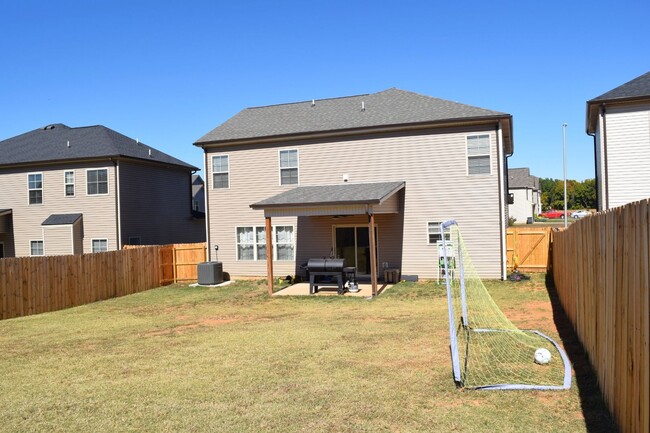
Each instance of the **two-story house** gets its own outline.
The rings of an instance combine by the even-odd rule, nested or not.
[[[594,137],[598,210],[605,210],[650,197],[650,171],[647,167],[650,163],[650,71],[587,102],[586,132]]]
[[[103,126],[95,126],[72,128],[62,124],[53,124],[0,142],[0,254],[5,257],[76,254],[120,249],[124,244],[162,244],[180,242],[197,242],[205,239],[204,221],[192,217],[192,194],[191,175],[197,168],[142,143]]]
[[[525,223],[541,212],[541,192],[539,178],[530,174],[529,168],[510,168],[508,171],[508,189],[512,198],[512,202],[508,206],[509,217],[515,219],[517,223]]]
[[[251,108],[245,109],[199,139],[195,144],[204,150],[206,181],[206,202],[209,251],[214,259],[213,245],[219,245],[218,258],[230,275],[265,276],[271,266],[276,276],[300,274],[301,266],[311,258],[341,257],[362,276],[371,274],[373,243],[379,275],[384,267],[401,269],[402,274],[432,279],[437,273],[437,241],[441,239],[439,224],[451,218],[458,221],[475,265],[483,278],[504,278],[506,270],[505,230],[507,223],[506,158],[513,152],[511,115],[392,88],[378,93]],[[273,253],[267,257],[266,236],[272,237]]]

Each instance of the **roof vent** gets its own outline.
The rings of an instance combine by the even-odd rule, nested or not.
[[[361,111],[365,111],[366,110],[365,107],[365,103],[363,100],[361,106]]]
[[[311,104],[312,107],[316,106],[315,105],[315,101],[316,100],[312,99]]]
[[[151,149],[148,149],[148,153],[149,157],[152,157],[152,153]]]
[[[136,141],[136,144],[140,144],[139,141],[139,140],[137,137],[135,141]]]
[[[70,142],[68,139],[67,144],[67,148],[70,148]]]
[[[45,130],[51,130],[55,128],[55,125],[53,124],[51,124],[46,126],[42,129]]]

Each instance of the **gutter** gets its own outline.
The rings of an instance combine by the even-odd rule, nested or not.
[[[211,260],[210,233],[209,196],[209,190],[211,182],[209,178],[207,169],[208,165],[208,151],[204,148],[204,173],[206,177],[204,180],[204,191],[205,213],[205,219],[206,241],[206,261],[210,262]]]

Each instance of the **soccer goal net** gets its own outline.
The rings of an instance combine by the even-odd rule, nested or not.
[[[467,250],[457,223],[453,221],[445,221],[440,227],[442,238],[441,256],[438,265],[446,283],[449,315],[450,342],[454,379],[459,387],[473,389],[525,389],[558,390],[571,388],[571,366],[563,349],[552,339],[536,330],[520,330],[507,318],[493,300],[475,269]]]

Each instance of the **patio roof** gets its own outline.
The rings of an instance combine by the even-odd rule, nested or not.
[[[49,225],[68,225],[73,224],[83,216],[81,213],[75,213],[71,214],[52,214],[40,224],[44,226]]]
[[[367,206],[380,206],[405,187],[405,181],[397,181],[397,182],[327,185],[297,187],[250,205],[251,209],[264,210],[266,214],[283,209],[293,214],[317,214],[324,215],[323,210],[328,209],[325,214],[337,214],[342,212],[352,214],[362,214],[368,212]]]
[[[12,213],[12,209],[0,209],[0,216],[4,216],[5,215],[10,214]]]

